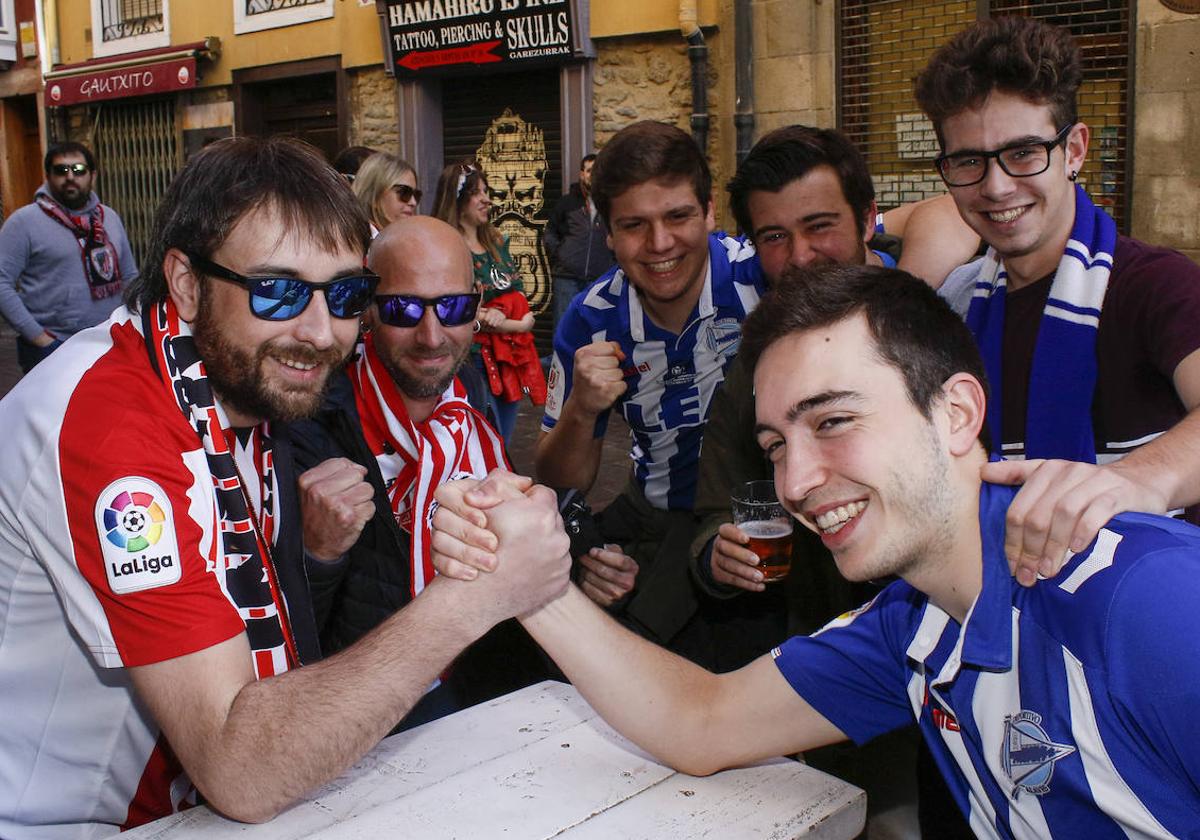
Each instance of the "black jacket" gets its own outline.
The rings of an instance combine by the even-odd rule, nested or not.
[[[363,436],[349,376],[341,373],[335,375],[323,407],[313,419],[290,424],[296,475],[332,457],[344,457],[367,468],[367,477],[375,491],[376,511],[346,556],[339,563],[329,564],[306,558],[322,652],[327,656],[351,645],[410,601],[410,537],[396,523],[379,468]],[[465,651],[456,662],[447,681],[452,685],[455,696],[465,707],[547,678],[551,674],[539,649],[515,621],[503,622]],[[468,401],[494,421],[494,404],[482,376],[470,365],[464,365],[458,374],[468,393]]]
[[[607,232],[599,215],[591,217],[579,184],[575,182],[555,206],[545,231],[544,244],[550,257],[553,276],[590,282],[607,272],[615,262],[615,257],[607,245]]]

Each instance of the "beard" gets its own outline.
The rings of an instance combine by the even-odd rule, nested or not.
[[[381,360],[395,383],[403,394],[413,399],[426,399],[439,396],[445,392],[457,374],[470,352],[471,343],[469,342],[462,346],[445,373],[437,375],[419,375],[405,370],[399,359],[393,357],[386,352],[379,353]]]
[[[67,209],[75,211],[83,209],[87,204],[90,198],[90,191],[85,191],[80,188],[76,187],[71,192],[51,190],[52,197]]]
[[[347,360],[348,352],[338,347],[320,350],[304,345],[271,340],[252,349],[240,345],[223,332],[213,314],[210,297],[202,292],[198,311],[192,326],[195,343],[206,370],[210,385],[220,401],[242,414],[271,421],[290,422],[312,416],[320,408],[329,384],[330,373]],[[325,367],[325,377],[310,387],[291,387],[273,381],[266,371],[266,361],[272,357]]]

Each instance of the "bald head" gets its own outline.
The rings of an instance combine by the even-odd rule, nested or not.
[[[369,310],[367,317],[372,330],[374,347],[399,389],[413,422],[424,422],[467,358],[473,341],[473,320],[446,326],[436,314],[435,300],[474,291],[474,275],[471,255],[461,233],[444,222],[431,217],[417,216],[390,224],[374,241],[368,255],[369,266],[382,278],[376,296],[406,296],[418,298],[425,306],[417,323],[405,326],[383,323],[378,303]],[[401,307],[410,311],[415,302],[410,300]]]
[[[470,291],[473,284],[473,271],[470,253],[460,232],[441,220],[427,216],[415,216],[389,225],[374,239],[368,254],[368,266],[381,277],[378,294],[411,294],[426,297]]]

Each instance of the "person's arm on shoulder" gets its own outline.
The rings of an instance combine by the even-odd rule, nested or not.
[[[884,232],[902,237],[903,245],[898,267],[924,280],[937,290],[950,272],[955,268],[970,261],[976,253],[980,244],[979,236],[962,220],[951,195],[946,194],[884,212]]]
[[[235,819],[254,822],[268,820],[306,792],[338,775],[377,743],[409,711],[433,681],[463,649],[503,619],[528,612],[562,592],[567,583],[566,536],[542,542],[536,558],[508,556],[502,547],[497,570],[470,584],[438,577],[412,602],[351,647],[318,663],[256,682],[245,633],[190,655],[129,669],[135,690],[159,723],[191,779],[213,808]]]
[[[10,216],[0,229],[0,313],[18,333],[36,346],[44,347],[54,342],[56,337],[48,333],[29,311],[17,291],[17,284],[26,267],[30,248],[29,236],[21,223],[21,217]]]
[[[1023,485],[1009,508],[1006,519],[1006,552],[1015,576],[1024,585],[1034,585],[1039,574],[1047,578],[1056,574],[1066,560],[1066,551],[1081,552],[1110,518],[1126,510],[1161,514],[1200,503],[1200,350],[1196,350],[1178,365],[1174,378],[1176,391],[1189,413],[1168,431],[1114,463],[1104,465],[1058,460],[1003,461],[986,464],[981,472],[984,481]]]
[[[1124,511],[1160,513],[1200,504],[1200,267],[1177,252],[1118,243],[1115,255],[1119,269],[1126,273],[1119,285],[1111,285],[1105,303],[1120,319],[1114,328],[1127,330],[1128,341],[1146,349],[1148,359],[1162,376],[1170,378],[1179,401],[1188,413],[1172,427],[1118,461],[1101,466],[1060,461],[1001,462],[984,467],[984,480],[1023,485],[1008,512],[1006,546],[1010,564],[1021,583],[1032,584],[1036,574],[1055,575],[1065,561],[1064,552],[1082,550],[1111,516]]]

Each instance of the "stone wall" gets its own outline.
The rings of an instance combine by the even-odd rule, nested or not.
[[[598,39],[593,88],[595,145],[598,149],[621,128],[640,120],[653,119],[670,123],[691,134],[690,117],[692,112],[691,69],[686,42],[678,32]],[[716,29],[704,29],[708,49],[708,99],[709,127],[707,155],[712,171],[719,226],[730,224],[725,206],[723,185],[733,173],[735,134],[732,123],[733,74],[732,69],[732,37]]]
[[[1200,157],[1195,152],[1200,143],[1200,15],[1190,15],[1169,11],[1157,0],[1139,0],[1138,12],[1132,235],[1152,243],[1176,248],[1200,263]]]
[[[349,106],[351,117],[348,145],[364,145],[375,149],[403,153],[399,148],[396,81],[386,74],[382,66],[375,66],[349,71]]]
[[[798,123],[831,128],[836,125],[835,96],[835,43],[836,3],[832,0],[755,0],[752,4],[754,61],[755,139],[777,127]]]
[[[675,32],[605,39],[597,43],[597,56],[594,71],[593,97],[595,142],[598,149],[621,128],[640,120],[653,119],[674,124],[684,130],[690,130],[691,96],[690,66],[684,40]]]

